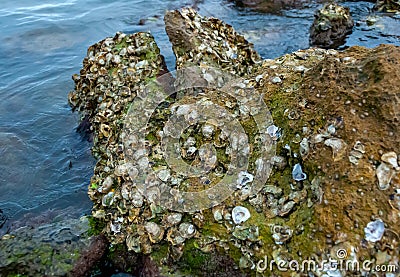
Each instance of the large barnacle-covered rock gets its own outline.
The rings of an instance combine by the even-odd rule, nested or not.
[[[375,262],[377,253],[385,253],[385,263],[396,263],[399,249],[399,164],[400,134],[399,119],[400,48],[392,46],[381,46],[374,49],[355,47],[342,51],[315,49],[301,50],[276,59],[263,61],[248,43],[229,26],[217,19],[201,17],[192,8],[167,13],[165,21],[177,60],[177,79],[161,77],[162,59],[152,37],[145,33],[130,35],[119,34],[91,47],[80,75],[75,77],[76,89],[70,95],[70,104],[89,116],[94,136],[93,152],[98,161],[88,192],[94,203],[93,214],[101,230],[113,244],[123,244],[130,253],[146,254],[159,266],[160,274],[209,275],[216,272],[239,275],[239,269],[254,276],[257,270],[267,276],[272,273],[256,266],[267,257],[277,260],[328,260],[340,245],[353,257],[357,248],[360,256]],[[378,218],[386,228],[375,242],[363,240],[365,226]],[[328,269],[312,269],[315,275],[329,274]],[[237,264],[235,269],[220,266]]]

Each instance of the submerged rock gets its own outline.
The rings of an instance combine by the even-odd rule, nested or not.
[[[335,3],[328,3],[323,6],[323,8],[317,11],[314,16],[315,18],[310,30],[310,45],[319,47],[324,48],[336,48],[341,45],[344,44],[346,36],[351,33],[353,28],[354,24],[353,20],[350,14],[349,8],[343,7]]]

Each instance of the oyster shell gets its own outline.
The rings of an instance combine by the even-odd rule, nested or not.
[[[245,186],[249,183],[253,182],[254,176],[248,172],[242,171],[238,174],[237,187],[240,188],[241,188]]]
[[[146,222],[144,225],[144,227],[148,234],[151,242],[156,243],[162,240],[164,234],[164,230],[157,224],[153,222]]]
[[[236,206],[232,211],[232,218],[234,223],[236,224],[240,224],[248,220],[250,217],[251,216],[249,211],[247,208],[240,206]]]
[[[335,162],[340,160],[344,157],[346,153],[347,145],[342,139],[336,138],[330,138],[326,140],[325,140],[324,144],[332,148],[332,157]]]
[[[271,229],[272,236],[276,244],[280,245],[287,241],[292,237],[293,233],[293,231],[287,226],[277,225],[273,225],[272,224]]]
[[[282,133],[280,128],[274,125],[271,125],[267,127],[267,132],[270,137],[274,140],[278,140],[281,137]]]
[[[189,223],[181,223],[179,226],[179,232],[182,237],[187,239],[193,237],[195,235],[196,231],[196,229],[194,225]]]
[[[307,175],[303,172],[300,164],[295,164],[292,171],[292,178],[296,181],[302,181],[306,179],[307,177]]]
[[[387,152],[389,153],[384,153],[380,159],[388,164],[389,164],[394,168],[392,169],[400,170],[397,160],[397,154],[394,152]]]
[[[383,221],[381,219],[377,219],[377,220],[370,222],[367,225],[364,229],[365,234],[365,238],[367,241],[374,242],[381,240],[385,230]]]
[[[391,180],[395,174],[395,171],[392,169],[393,168],[384,162],[380,164],[376,170],[376,175],[378,179],[378,186],[380,190],[385,190],[389,188]]]

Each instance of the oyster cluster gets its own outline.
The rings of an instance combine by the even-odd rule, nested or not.
[[[244,37],[236,32],[233,27],[216,18],[203,17],[194,10],[190,8],[186,8],[179,11],[174,11],[168,12],[165,16],[166,31],[173,46],[173,49],[176,56],[176,65],[178,69],[192,65],[207,65],[217,67],[236,75],[241,76],[254,72],[262,61],[259,55],[254,49],[252,44],[247,41]]]
[[[154,79],[163,72],[164,62],[159,50],[152,36],[148,33],[138,33],[130,35],[118,33],[113,37],[107,38],[89,47],[87,55],[83,61],[83,67],[78,75],[72,76],[75,83],[75,90],[69,93],[69,102],[73,109],[79,111],[90,123],[90,130],[93,134],[93,143],[92,152],[97,161],[89,187],[89,195],[93,202],[93,217],[106,223],[104,231],[114,243],[126,242],[132,249],[132,239],[128,240],[126,234],[133,231],[131,224],[135,223],[135,232],[145,232],[148,240],[157,241],[163,231],[152,225],[145,224],[143,218],[147,218],[146,213],[151,214],[150,208],[146,211],[140,210],[145,201],[141,194],[135,192],[129,171],[133,169],[125,161],[123,150],[122,130],[124,117],[129,105],[140,91],[144,89],[147,80]]]
[[[125,244],[130,251],[153,255],[168,246],[166,259],[176,261],[191,251],[201,251],[203,255],[221,248],[234,257],[240,268],[254,269],[259,260],[270,253],[277,262],[317,255],[319,260],[331,257],[331,250],[343,246],[352,254],[357,249],[368,257],[369,250],[391,244],[391,249],[398,249],[395,233],[400,208],[399,165],[394,129],[390,127],[385,141],[378,140],[375,131],[361,124],[373,118],[385,123],[390,120],[375,117],[379,104],[366,105],[378,96],[361,99],[373,90],[364,88],[360,78],[374,79],[369,73],[382,69],[371,69],[369,53],[395,55],[397,50],[383,46],[375,50],[353,49],[344,54],[334,50],[313,49],[301,50],[274,60],[261,60],[251,45],[230,26],[217,19],[202,17],[190,8],[166,13],[166,27],[177,61],[176,80],[169,74],[160,77],[164,71],[163,59],[151,35],[146,33],[127,35],[119,33],[90,47],[80,75],[74,75],[75,89],[69,96],[70,105],[90,121],[94,138],[93,153],[98,160],[89,188],[89,194],[94,203],[92,214],[113,244]],[[354,74],[358,85],[351,87],[354,82],[339,83],[338,74]],[[364,199],[370,202],[393,207],[388,215],[377,207],[366,208]],[[388,198],[384,204],[375,194],[379,187]],[[269,106],[275,122],[265,113],[264,104]],[[359,245],[365,236],[370,248]],[[379,186],[365,186],[378,180]],[[370,143],[364,135],[372,133]],[[396,257],[398,250],[393,250],[390,255]],[[366,56],[355,59],[359,52]],[[329,113],[336,102],[335,110]]]

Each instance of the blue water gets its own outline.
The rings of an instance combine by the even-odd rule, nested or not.
[[[130,33],[140,31],[152,31],[171,70],[175,66],[170,44],[165,34],[162,16],[166,10],[194,4],[191,0],[183,1],[151,1],[57,0],[38,1],[28,0],[2,0],[0,7],[0,105],[0,209],[9,219],[0,230],[0,234],[15,226],[37,221],[34,217],[43,214],[44,221],[53,219],[56,215],[67,216],[78,216],[90,211],[91,204],[85,192],[95,163],[90,153],[90,144],[82,139],[75,131],[79,117],[71,112],[67,102],[67,93],[74,88],[71,75],[79,71],[88,46],[118,31]],[[289,52],[308,47],[308,30],[313,19],[314,10],[320,5],[312,4],[301,10],[284,11],[279,15],[261,14],[244,9],[236,9],[231,3],[219,0],[204,0],[195,2],[201,14],[220,18],[232,25],[252,42],[264,58],[274,58]],[[351,9],[357,25],[352,35],[348,38],[346,46],[357,45],[372,47],[382,43],[392,43],[400,45],[400,16],[378,16],[376,25],[368,26],[366,22],[372,4],[365,2],[345,2]],[[139,19],[146,19],[145,25],[139,25]]]

